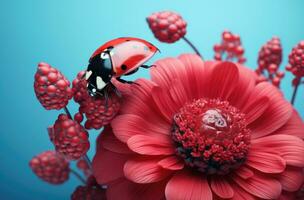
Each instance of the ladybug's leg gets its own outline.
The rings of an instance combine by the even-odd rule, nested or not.
[[[135,73],[140,69],[138,68],[135,69],[123,75],[127,76]]]
[[[131,84],[135,84],[140,85],[137,83],[132,81],[128,81],[120,78],[120,77],[115,78],[120,82],[123,83]]]
[[[155,67],[157,66],[155,65],[141,65],[142,68],[148,69],[154,66]]]

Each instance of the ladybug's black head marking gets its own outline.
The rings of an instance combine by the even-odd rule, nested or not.
[[[94,96],[98,93],[103,93],[103,90],[110,81],[112,77],[113,74],[111,56],[110,51],[107,47],[107,49],[100,53],[90,59],[88,67],[86,73],[85,77],[88,82],[88,84],[87,88],[89,92],[92,96]],[[114,47],[108,47],[111,49]]]

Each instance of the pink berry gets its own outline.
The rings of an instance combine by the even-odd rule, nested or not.
[[[57,109],[57,110],[61,109],[67,105],[69,100],[73,97],[72,90],[71,90],[69,81],[61,74],[61,72],[56,69],[51,67],[48,63],[39,63],[38,66],[37,71],[35,75],[34,88],[36,96],[44,108],[48,110],[53,109]]]
[[[263,45],[259,52],[258,61],[259,68],[263,71],[266,70],[269,74],[273,74],[277,71],[282,60],[282,49],[280,39],[277,37],[273,37],[273,38]]]
[[[289,64],[286,68],[286,70],[290,71],[295,76],[299,78],[303,77],[304,75],[304,41],[301,41],[294,47],[293,48],[289,55]]]
[[[62,156],[58,154],[54,151],[46,151],[34,157],[33,157],[29,164],[35,174],[43,180],[52,184],[59,184],[63,183],[68,180],[69,176],[70,169],[69,166],[69,162],[65,160]]]
[[[57,152],[59,152],[65,156],[69,159],[76,160],[80,158],[85,155],[90,147],[90,144],[88,138],[88,134],[84,127],[82,126],[77,122],[73,120],[68,118],[68,116],[64,114],[60,114],[54,125],[54,144]]]
[[[147,19],[149,26],[153,33],[156,38],[162,42],[171,43],[173,43],[177,41],[181,38],[186,34],[186,28],[187,24],[179,14],[169,11],[162,11],[164,12],[159,12],[151,14]]]
[[[241,64],[245,62],[246,60],[246,58],[244,56],[244,49],[241,44],[240,36],[232,33],[231,32],[226,30],[222,34],[222,40],[220,44],[215,44],[213,48],[215,52],[214,59],[217,60],[235,61]]]
[[[88,178],[87,183],[85,186],[80,186],[76,187],[75,191],[73,192],[71,196],[71,200],[106,200],[106,189],[103,188],[98,184],[93,176],[92,176]]]

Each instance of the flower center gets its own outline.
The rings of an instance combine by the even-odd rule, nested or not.
[[[229,173],[230,171],[239,167],[246,159],[247,154],[250,142],[250,131],[246,127],[247,124],[243,115],[239,110],[232,106],[226,101],[221,101],[217,99],[198,99],[182,107],[179,112],[175,114],[172,132],[172,137],[176,145],[176,154],[182,158],[183,158],[186,165],[206,174],[218,174],[220,175]]]

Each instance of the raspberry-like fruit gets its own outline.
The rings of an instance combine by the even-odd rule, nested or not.
[[[215,53],[214,58],[216,60],[223,61],[221,60],[230,61],[235,61],[241,64],[243,64],[246,60],[246,58],[244,56],[244,49],[242,46],[241,40],[239,35],[234,34],[229,31],[224,31],[222,34],[222,40],[220,44],[216,44],[214,45],[214,49]]]
[[[147,19],[148,24],[154,35],[159,41],[169,43],[173,43],[177,41],[181,38],[186,34],[186,28],[187,24],[180,15],[174,12],[168,11],[163,11],[161,12],[157,12],[150,15]]]
[[[105,200],[106,198],[105,189],[104,189],[99,185],[98,184],[93,176],[92,176],[88,178],[86,186],[77,186],[75,190],[71,196],[71,200]]]
[[[257,68],[256,72],[258,75],[267,74],[267,78],[266,81],[270,81],[274,85],[278,87],[279,87],[281,80],[284,76],[284,72],[278,70],[282,60],[282,49],[280,39],[277,37],[273,37],[273,38],[263,45],[259,52],[258,61],[258,70]]]
[[[99,96],[93,97],[88,94],[87,89],[87,81],[84,79],[82,79],[84,71],[79,72],[76,78],[73,82],[74,100],[80,104],[79,111],[75,116],[75,121],[82,121],[83,117],[82,114],[85,114],[86,117],[85,128],[89,129],[93,128],[95,129],[99,129],[104,126],[110,123],[111,121],[116,115],[120,108],[120,99],[117,95],[113,90],[108,90],[108,100],[106,101],[105,96]]]
[[[46,151],[34,157],[33,157],[29,164],[35,174],[43,180],[52,184],[60,184],[65,182],[69,177],[70,168],[69,167],[69,162],[64,159],[60,154],[58,154],[54,151]]]
[[[300,42],[294,47],[293,48],[289,55],[289,64],[286,68],[286,70],[292,72],[295,77],[295,79],[299,79],[304,76],[304,40]]]
[[[39,101],[45,109],[49,110],[52,109],[57,109],[57,110],[61,109],[67,105],[69,100],[73,97],[73,93],[70,87],[70,83],[61,72],[46,63],[39,63],[37,71],[35,75],[34,87],[35,93]]]
[[[265,70],[272,74],[276,72],[278,68],[278,67],[281,63],[282,59],[282,49],[280,39],[277,37],[273,37],[273,38],[263,45],[259,52],[258,61],[258,65],[261,72],[262,72]]]
[[[90,144],[88,138],[88,134],[84,127],[64,114],[60,114],[54,125],[54,135],[53,142],[57,151],[65,156],[69,159],[75,160],[80,158],[86,154],[90,146]]]

